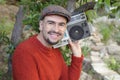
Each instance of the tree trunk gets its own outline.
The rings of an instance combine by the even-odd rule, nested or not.
[[[23,25],[22,23],[24,15],[23,10],[23,6],[21,6],[20,5],[19,10],[16,16],[16,20],[13,31],[12,32],[11,40],[14,45],[16,46],[19,42],[21,38]]]
[[[67,10],[72,13],[74,11],[75,7],[76,0],[68,0]]]
[[[23,26],[22,28],[23,24],[22,23],[24,15],[23,10],[23,6],[21,6],[20,5],[19,10],[16,15],[16,20],[13,31],[12,32],[11,40],[14,46],[18,46],[17,45],[19,42],[21,38],[22,30]],[[7,73],[9,78],[11,78],[12,72],[12,61],[11,57],[12,59],[12,55],[10,52],[8,60],[8,72]]]

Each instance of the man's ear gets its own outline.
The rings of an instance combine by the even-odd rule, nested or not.
[[[43,25],[43,21],[39,21],[39,29],[41,32]]]

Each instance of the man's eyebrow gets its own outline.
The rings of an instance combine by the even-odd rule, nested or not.
[[[56,22],[52,20],[47,20],[47,22],[57,23],[60,24],[64,24],[65,25],[67,23],[63,22]]]
[[[64,24],[65,25],[67,23],[63,22],[59,22],[59,24]]]
[[[47,22],[54,22],[55,24],[55,21],[51,20],[47,20]]]

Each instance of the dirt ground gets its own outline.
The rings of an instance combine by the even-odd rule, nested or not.
[[[18,10],[18,7],[13,5],[8,5],[4,4],[6,5],[0,5],[0,20],[4,17],[5,17],[9,20],[12,21],[10,20],[15,21],[15,16]]]

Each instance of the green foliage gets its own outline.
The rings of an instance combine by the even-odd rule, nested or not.
[[[82,52],[85,57],[88,55],[91,50],[87,45],[84,45],[82,48]]]
[[[79,7],[84,4],[90,1],[88,0],[77,0],[76,5],[78,6],[79,4]]]
[[[120,17],[120,1],[118,0],[111,0],[111,8],[112,6],[110,17],[112,16],[113,17],[119,19]]]
[[[114,33],[118,35],[114,35],[114,38],[116,42],[120,45],[120,32],[116,32],[118,33]]]
[[[0,32],[0,45],[5,44],[9,42],[9,38],[7,36],[5,32]]]
[[[111,37],[114,30],[114,25],[103,22],[98,22],[100,23],[97,23],[99,31],[102,35],[103,36],[102,40],[104,43],[108,43],[107,42]]]
[[[11,54],[13,54],[15,47],[12,43],[9,43],[7,47],[5,49],[6,53]]]
[[[21,0],[21,3],[19,3],[25,5],[25,12],[26,16],[25,14],[25,20],[23,21],[25,25],[30,25],[33,29],[34,30],[38,32],[39,32],[38,26],[39,28],[39,23],[40,13],[43,8],[51,4],[53,4],[60,5],[65,7],[65,6],[67,2],[67,0],[62,0],[64,1],[56,0],[44,1],[40,0],[42,1],[38,0]]]
[[[71,55],[70,57],[71,53],[70,50],[68,46],[65,46],[60,48],[62,52],[64,59],[67,65],[70,65],[71,61]]]
[[[95,10],[90,10],[86,12],[87,18],[88,21],[91,22],[95,19],[99,17],[98,16]]]
[[[120,2],[116,3],[113,4],[113,9],[112,7],[110,16],[111,18],[111,15],[115,17],[113,18],[119,19],[120,17]]]
[[[110,38],[111,31],[110,30],[108,27],[102,27],[101,30],[102,31],[100,31],[103,36],[103,37],[102,41],[106,43]]]
[[[0,45],[6,45],[5,49],[6,53],[11,54],[12,54],[15,48],[15,47],[12,43],[8,36],[7,36],[5,32],[0,32]]]
[[[35,13],[37,14],[31,14],[25,17],[27,18],[23,20],[23,23],[26,25],[31,25],[28,27],[33,27],[31,28],[37,32],[39,32],[39,17],[38,19],[39,15],[40,14]]]
[[[118,71],[118,70],[120,67],[120,63],[117,62],[114,57],[110,57],[107,61],[106,59],[107,66],[111,69],[117,71]]]
[[[1,69],[0,72],[0,80],[14,80],[8,76],[7,75],[5,71]]]
[[[0,4],[5,4],[6,2],[6,0],[0,0]]]
[[[99,16],[107,15],[112,18],[120,18],[120,1],[118,0],[98,0],[98,1],[95,6],[95,10],[97,11],[97,14],[101,15]]]
[[[103,37],[102,40],[104,43],[107,43],[108,40],[112,38],[112,40],[115,40],[119,45],[120,43],[120,26],[116,26],[115,22],[109,23],[102,22],[98,23],[99,28],[98,26],[98,28]]]
[[[2,80],[3,72],[4,71],[0,70],[0,80]]]
[[[110,14],[110,6],[108,5],[104,2],[100,2],[96,3],[96,4],[94,8],[99,16],[107,15]]]
[[[120,7],[120,0],[110,0],[110,3],[112,7],[116,7],[116,8]]]
[[[3,17],[5,18],[0,19],[0,34],[2,32],[6,32],[6,34],[10,34],[13,28],[14,24],[13,22],[9,21],[7,21],[7,17]]]

